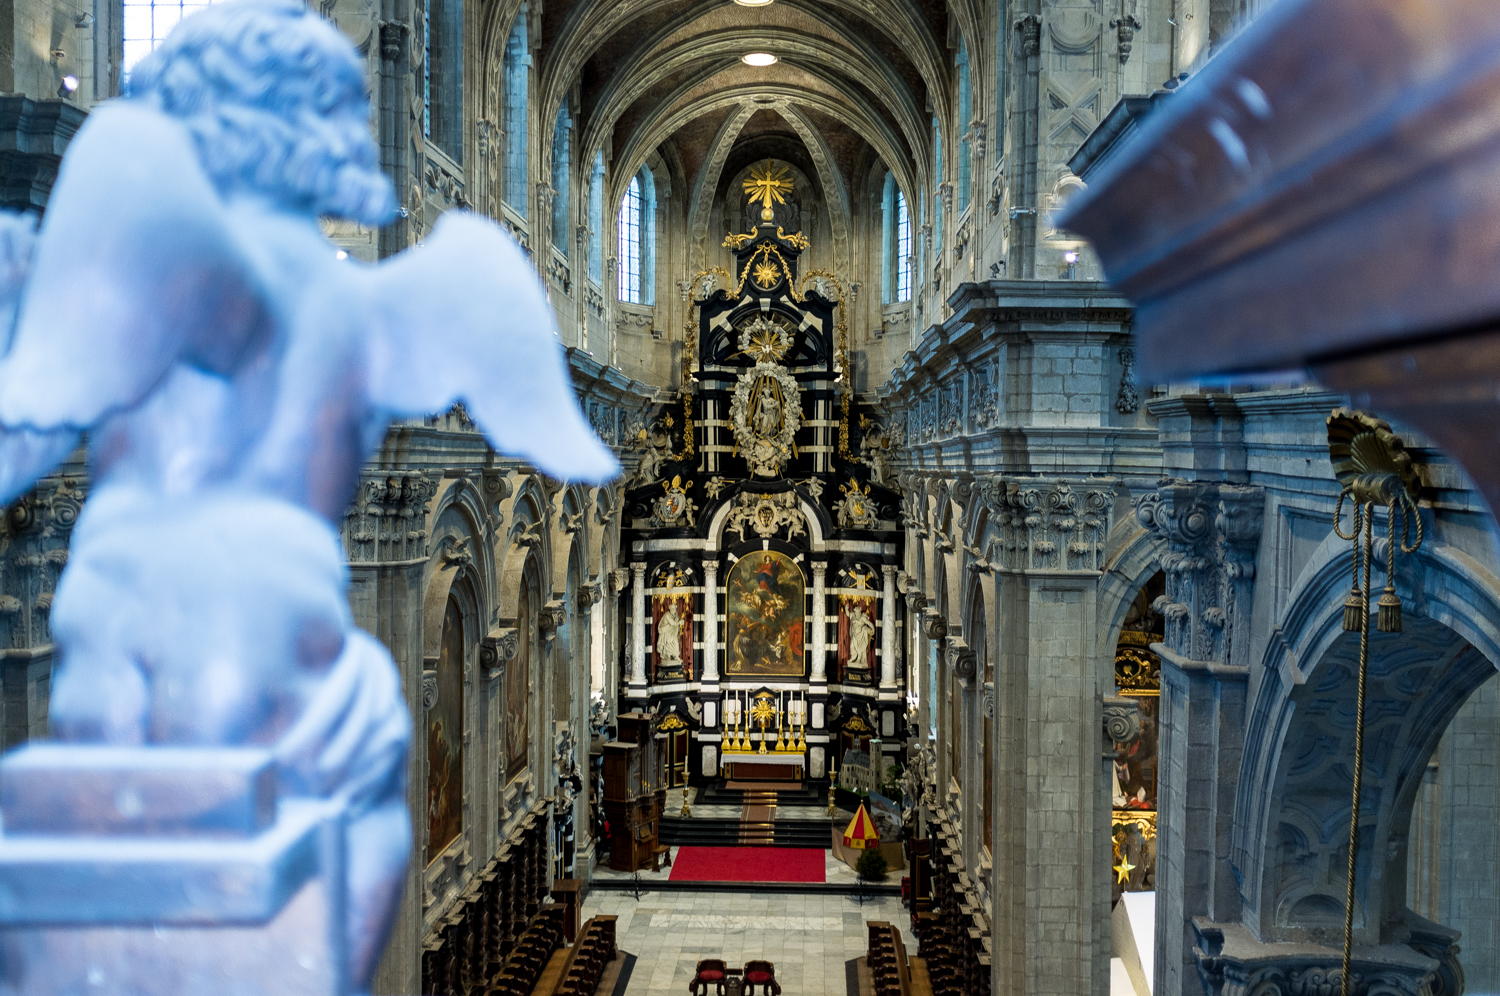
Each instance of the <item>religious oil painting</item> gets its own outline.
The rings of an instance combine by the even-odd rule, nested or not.
[[[726,644],[728,673],[740,675],[780,676],[804,674],[804,577],[798,565],[786,555],[775,551],[756,551],[740,559],[729,572],[726,585]]]
[[[428,772],[427,812],[428,828],[426,861],[431,864],[460,833],[462,828],[463,769],[463,696],[464,642],[462,616],[456,601],[449,597],[444,619],[437,673],[437,700],[427,712]]]
[[[506,668],[505,738],[507,778],[514,777],[526,767],[527,759],[529,720],[529,675],[532,637],[534,624],[530,595],[527,586],[523,584],[520,594],[517,614],[518,646],[515,657]]]

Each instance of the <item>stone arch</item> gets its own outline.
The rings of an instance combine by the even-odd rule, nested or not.
[[[1116,524],[1107,542],[1112,552],[1107,559],[1098,589],[1099,651],[1101,658],[1112,660],[1129,607],[1139,591],[1160,568],[1160,558],[1166,547],[1165,540],[1152,531],[1142,528],[1132,514]]]
[[[523,482],[511,506],[509,531],[502,543],[505,549],[502,568],[497,584],[497,613],[502,625],[508,625],[515,617],[520,582],[529,556],[535,556],[539,573],[538,582],[544,586],[551,573],[542,570],[543,565],[550,563],[551,537],[545,527],[546,498],[534,477]]]
[[[657,106],[676,108],[667,114],[647,116],[631,132],[623,144],[619,162],[634,171],[649,149],[654,149],[689,121],[720,107],[735,105],[760,97],[807,106],[845,121],[867,141],[900,178],[904,189],[918,189],[913,177],[923,176],[924,164],[911,161],[894,129],[886,123],[867,100],[850,96],[846,104],[817,92],[778,84],[736,85],[686,104],[682,101],[697,83],[689,80],[661,100]],[[612,186],[621,188],[620,177],[631,175],[621,170],[611,172]]]
[[[833,238],[833,253],[836,269],[843,273],[849,268],[851,257],[850,233],[851,221],[851,209],[850,196],[842,174],[835,166],[834,154],[820,131],[812,126],[796,105],[788,101],[782,101],[774,105],[781,117],[793,127],[810,155],[817,170],[825,201],[828,205]]]
[[[1283,624],[1268,647],[1250,706],[1230,856],[1239,878],[1244,922],[1262,940],[1338,944],[1343,922],[1343,862],[1347,860],[1352,719],[1358,635],[1342,632],[1342,606],[1349,584],[1351,556],[1348,546],[1325,542],[1295,588]],[[1496,624],[1500,619],[1500,581],[1455,547],[1438,546],[1403,559],[1396,582],[1406,608],[1402,634],[1372,634],[1366,738],[1366,788],[1361,807],[1361,841],[1355,919],[1357,945],[1403,944],[1411,923],[1406,904],[1406,855],[1412,803],[1427,762],[1453,715],[1500,661]],[[1423,952],[1443,957],[1443,944]]]
[[[484,541],[483,524],[486,518],[483,495],[472,482],[460,480],[446,490],[437,503],[430,521],[430,553],[423,602],[423,661],[435,659],[439,651],[447,596],[457,581],[463,578],[472,589],[475,642],[484,635],[494,571],[493,551]]]
[[[576,79],[583,64],[605,39],[616,34],[649,5],[649,0],[634,2],[597,0],[571,7],[549,50],[557,54],[548,58],[541,74],[539,90],[543,109],[550,108],[555,115],[560,93]],[[916,66],[935,110],[940,116],[946,113],[948,98],[941,50],[915,0],[887,0],[884,23],[889,23],[889,40],[899,43]],[[828,14],[808,0],[783,0],[790,5],[801,7],[820,18]],[[861,0],[837,0],[858,14],[868,15],[870,11]]]
[[[690,268],[696,272],[702,270],[706,264],[709,218],[722,170],[739,134],[758,106],[749,100],[739,104],[723,122],[712,140],[691,192],[688,210],[688,233],[692,254]]]

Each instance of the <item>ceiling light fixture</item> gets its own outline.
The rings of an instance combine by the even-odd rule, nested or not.
[[[778,59],[774,54],[762,52],[754,52],[742,56],[742,61],[746,64],[755,67],[767,67],[776,63]]]
[[[774,1],[772,0],[735,0],[735,3],[742,6],[755,7],[768,5]]]

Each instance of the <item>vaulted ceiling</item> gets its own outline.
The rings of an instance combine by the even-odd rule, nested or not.
[[[924,184],[932,116],[946,114],[950,58],[947,0],[779,0],[754,6],[726,0],[549,0],[543,10],[539,98],[542,120],[550,120],[577,83],[576,146],[586,159],[603,149],[617,186],[665,142],[672,145],[685,173],[694,212],[747,157],[775,156],[802,165],[821,187],[836,216],[848,217],[849,198],[862,166],[878,158],[894,171],[901,186],[911,192]],[[742,55],[768,51],[779,61],[763,68],[745,64]]]

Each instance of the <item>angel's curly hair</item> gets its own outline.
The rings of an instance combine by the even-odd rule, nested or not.
[[[228,0],[189,17],[131,71],[130,94],[181,120],[193,136],[205,171],[223,194],[251,191],[293,208],[375,226],[389,222],[397,207],[391,183],[379,168],[377,147],[369,130],[369,104],[362,67],[354,47],[333,25],[307,9],[300,0]]]

